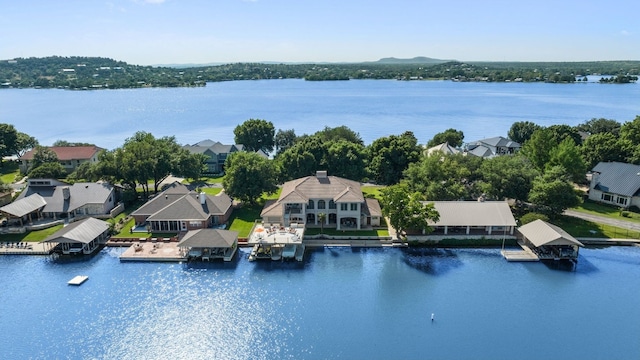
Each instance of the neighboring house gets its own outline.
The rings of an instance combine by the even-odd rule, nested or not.
[[[613,205],[625,208],[632,206],[640,207],[640,165],[616,162],[600,162],[592,170],[589,192],[589,199],[595,201]]]
[[[489,138],[467,143],[465,147],[467,152],[474,155],[485,158],[509,154],[513,154],[519,151],[522,146],[518,143],[503,137],[499,136],[497,137]]]
[[[380,226],[381,211],[378,201],[374,199],[365,199],[359,182],[333,176],[327,176],[327,171],[317,171],[316,175],[297,179],[285,183],[282,188],[281,194],[278,200],[268,201],[262,211],[261,216],[265,223],[280,224],[284,226],[288,226],[293,223],[299,223],[319,226],[318,214],[323,213],[327,216],[323,225],[340,229],[358,229],[371,226]]]
[[[219,142],[215,142],[211,140],[204,140],[195,144],[182,146],[183,148],[188,150],[192,153],[197,153],[206,155],[208,157],[205,163],[206,165],[206,174],[220,174],[224,173],[224,165],[228,156],[233,153],[239,151],[244,151],[244,146],[240,144],[225,145]],[[268,157],[268,155],[261,151],[256,152],[264,157]]]
[[[182,184],[175,182],[166,189],[131,214],[134,218],[137,226],[146,224],[148,231],[161,232],[181,232],[213,227],[227,223],[232,212],[232,199],[224,193],[213,196],[192,191]]]
[[[115,187],[107,183],[82,183],[68,184],[52,179],[29,179],[26,187],[13,203],[0,208],[0,211],[10,214],[10,218],[19,218],[22,222],[27,220],[32,221],[45,217],[54,219],[93,216],[109,215],[111,210],[117,205],[117,196]]]
[[[98,155],[102,148],[95,146],[52,146],[54,147],[46,147],[55,153],[59,162],[68,173],[74,172],[77,167],[86,162],[94,163],[98,162]],[[19,167],[22,172],[26,173],[31,170],[35,149],[32,149],[19,158],[20,163]]]
[[[59,252],[63,254],[91,254],[100,247],[100,245],[105,244],[109,237],[109,223],[91,217],[86,219],[72,223],[64,227],[41,242],[51,246],[55,252]]]
[[[12,195],[11,191],[7,191],[5,192],[0,192],[0,206],[6,205],[6,204],[10,203],[12,199]]]
[[[448,144],[448,142],[443,143],[430,148],[426,149],[425,154],[428,156],[432,154],[433,152],[438,151],[442,152],[445,155],[451,155],[460,153],[461,151],[455,148]]]
[[[435,230],[427,235],[445,235],[454,237],[457,235],[476,235],[483,236],[487,235],[502,236],[513,236],[516,222],[507,201],[427,201],[424,203],[433,203],[435,209],[439,214],[439,219],[437,222],[429,221],[429,226]]]

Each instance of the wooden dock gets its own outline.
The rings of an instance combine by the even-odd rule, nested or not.
[[[177,243],[173,242],[164,243],[162,242],[153,243],[149,242],[143,243],[135,243],[128,248],[119,258],[121,262],[128,261],[157,262],[182,262],[187,260],[186,254],[182,253],[180,248],[177,247]]]
[[[501,253],[506,260],[510,262],[534,262],[540,260],[538,256],[527,246],[522,244],[519,244],[522,250],[502,250]]]

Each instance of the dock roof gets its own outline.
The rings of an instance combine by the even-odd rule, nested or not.
[[[584,246],[578,240],[559,227],[542,220],[537,220],[519,227],[518,230],[528,240],[537,247],[545,245],[571,245]]]
[[[433,203],[440,216],[437,222],[428,221],[431,226],[516,226],[515,219],[507,202],[503,201],[434,201]]]
[[[228,248],[233,246],[237,239],[238,235],[237,231],[214,229],[201,229],[189,231],[177,245],[179,247],[204,248]]]
[[[86,244],[89,243],[98,237],[103,233],[109,229],[109,224],[104,221],[90,217],[83,220],[72,223],[64,227],[41,242],[58,243],[82,243]]]

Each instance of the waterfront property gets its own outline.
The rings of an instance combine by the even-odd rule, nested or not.
[[[51,251],[67,255],[72,254],[91,254],[98,249],[101,245],[105,244],[109,237],[109,224],[104,221],[90,217],[70,224],[64,227],[41,242],[48,245]]]
[[[186,145],[182,147],[192,153],[202,154],[206,156],[207,158],[205,162],[206,168],[205,174],[210,174],[215,175],[224,173],[224,165],[226,160],[229,155],[235,152],[244,150],[244,145],[240,144],[236,144],[226,145],[219,142],[207,139],[192,145]],[[268,157],[268,155],[261,151],[257,152],[264,157]]]
[[[110,217],[110,213],[116,205],[116,188],[108,183],[103,182],[95,183],[80,183],[68,184],[52,179],[29,179],[26,187],[13,203],[0,207],[0,212],[5,213],[9,220],[13,219],[22,226],[26,220],[30,222],[44,218],[56,219],[89,216],[103,216]]]
[[[521,146],[520,144],[507,138],[500,136],[483,139],[467,143],[465,147],[465,151],[470,154],[486,158],[502,155],[513,154],[520,150]]]
[[[190,260],[199,260],[208,261],[214,259],[222,259],[225,261],[231,261],[236,252],[238,245],[238,232],[234,231],[215,229],[200,229],[187,232],[177,245]]]
[[[70,173],[74,171],[82,164],[88,162],[93,164],[98,162],[98,154],[105,149],[95,146],[52,146],[47,148],[56,154],[58,161],[67,172]],[[26,173],[31,170],[36,149],[31,149],[18,159],[20,161],[20,165],[19,165],[21,172]]]
[[[435,209],[439,214],[439,219],[437,222],[429,221],[429,226],[433,228],[433,232],[427,234],[430,239],[449,238],[476,238],[485,237],[504,238],[502,237],[514,238],[514,231],[516,223],[510,208],[506,201],[436,201],[428,203],[433,203]]]
[[[253,230],[248,240],[248,245],[252,246],[252,250],[249,256],[250,261],[263,259],[278,260],[284,260],[295,259],[302,262],[304,256],[305,246],[303,242],[305,227],[301,224],[292,224],[286,227],[278,224],[266,224],[260,223],[255,225]]]
[[[589,190],[589,199],[600,202],[620,207],[627,208],[631,206],[636,206],[640,207],[640,165],[617,162],[600,162],[592,169],[591,180]]]
[[[437,151],[441,152],[445,155],[453,155],[457,154],[461,152],[460,150],[448,144],[448,142],[446,142],[427,149],[426,149],[424,153],[428,156]]]
[[[378,201],[374,199],[365,199],[361,190],[361,186],[358,182],[334,176],[328,176],[326,171],[317,171],[315,176],[309,176],[289,181],[283,184],[280,196],[277,200],[268,201],[262,211],[261,216],[264,223],[288,225],[295,223],[319,226],[322,222],[320,214],[324,214],[324,222],[322,226],[334,228],[338,230],[358,230],[371,227],[380,226],[381,210]]]
[[[147,231],[156,232],[181,232],[212,227],[226,224],[232,212],[232,201],[228,195],[221,193],[215,196],[190,191],[185,185],[176,182],[169,185],[167,189],[157,195],[131,214],[134,218],[137,226],[146,226]]]
[[[542,220],[536,220],[517,229],[523,235],[524,245],[529,247],[538,257],[541,260],[577,260],[580,247],[583,247],[583,244],[559,227]]]

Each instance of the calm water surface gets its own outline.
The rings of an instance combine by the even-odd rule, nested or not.
[[[209,83],[203,88],[140,89],[126,90],[80,91],[22,89],[4,89],[0,91],[0,122],[12,123],[21,131],[36,137],[42,144],[49,145],[60,138],[68,141],[91,142],[106,148],[116,148],[137,131],[149,131],[156,136],[175,135],[179,143],[193,143],[207,138],[232,144],[234,127],[252,117],[272,121],[277,129],[295,129],[297,134],[314,133],[324,127],[346,125],[359,133],[367,144],[380,137],[401,133],[407,130],[413,131],[421,143],[426,143],[434,134],[452,127],[463,131],[467,141],[506,134],[512,123],[519,121],[532,121],[542,125],[561,124],[576,125],[592,118],[602,117],[625,122],[640,114],[640,84],[621,85],[591,83],[581,84],[511,83],[456,83],[448,81],[420,81],[368,80],[309,82],[302,80],[266,80]]]
[[[415,250],[327,248],[309,253],[305,263],[249,263],[243,251],[234,263],[197,265],[118,262],[119,250],[106,249],[93,258],[68,262],[55,262],[46,257],[0,256],[0,273],[3,279],[0,294],[0,350],[2,359],[34,358],[161,359],[194,358],[229,359],[541,359],[632,359],[640,354],[640,309],[637,300],[640,289],[640,248],[582,249],[576,271],[535,263],[509,263],[500,257],[498,249],[472,250]],[[79,274],[89,275],[90,279],[80,287],[66,286],[66,281]],[[431,313],[435,313],[435,322],[430,321]]]

